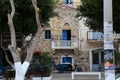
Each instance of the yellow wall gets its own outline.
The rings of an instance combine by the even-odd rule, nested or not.
[[[79,0],[74,0],[75,2],[75,8],[81,4],[81,1]]]

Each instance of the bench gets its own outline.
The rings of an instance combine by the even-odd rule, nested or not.
[[[101,80],[101,72],[72,72],[71,76],[72,80],[74,80],[74,76],[77,75],[98,75],[98,79]]]

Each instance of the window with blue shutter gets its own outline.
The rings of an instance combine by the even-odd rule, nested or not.
[[[49,30],[45,30],[45,39],[51,39],[51,31]]]
[[[63,0],[64,4],[73,4],[73,0]]]
[[[70,4],[73,4],[73,0],[70,0]]]
[[[62,1],[65,3],[63,4],[66,4],[66,0]]]

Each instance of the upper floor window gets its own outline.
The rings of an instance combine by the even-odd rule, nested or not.
[[[73,4],[73,0],[64,0],[64,4]]]
[[[45,30],[45,39],[51,39],[51,31],[49,30]]]

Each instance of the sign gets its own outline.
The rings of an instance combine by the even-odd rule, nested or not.
[[[114,63],[113,50],[105,50],[104,53],[104,60],[105,64],[103,65],[105,65],[105,69],[106,71],[109,70],[114,70],[115,68]]]
[[[4,32],[1,37],[1,47],[5,49],[8,49],[8,45],[11,44],[11,34],[8,32]],[[16,41],[17,47],[22,47],[22,42],[23,44],[22,40],[23,42],[23,37],[22,33],[18,32],[16,32]]]
[[[115,71],[114,58],[114,52],[113,39],[113,29],[112,25],[113,27],[112,23],[110,23],[106,21],[104,21],[104,62],[105,76],[105,80],[115,80]]]

